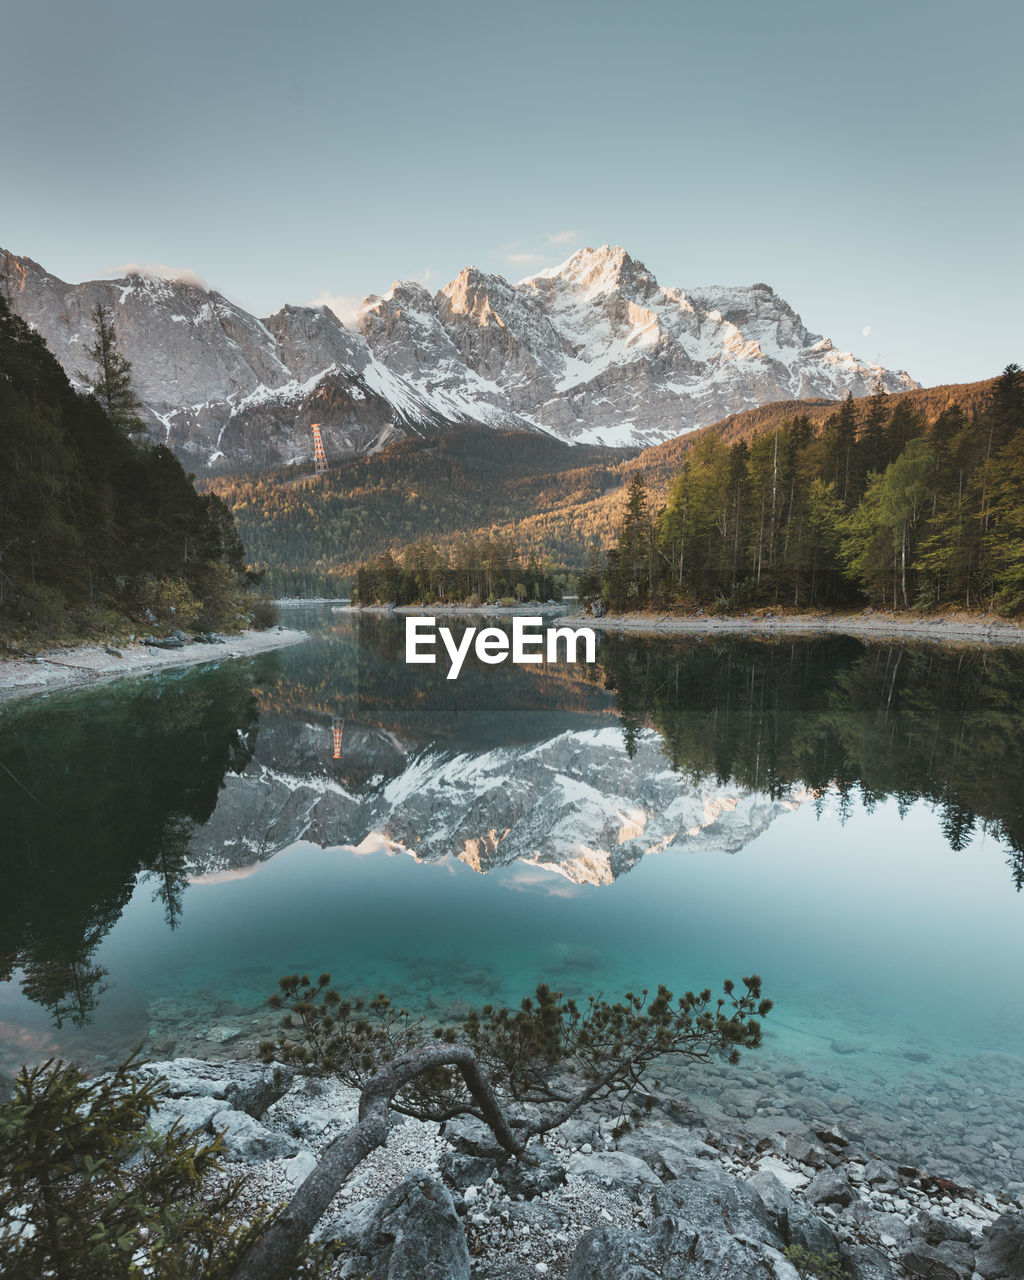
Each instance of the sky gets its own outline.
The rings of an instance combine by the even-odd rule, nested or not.
[[[1024,6],[1007,0],[907,0],[834,5],[800,0],[646,3],[431,0],[296,0],[291,4],[233,0],[6,0],[3,10],[4,75],[0,78],[0,245],[73,282],[119,273],[128,264],[192,274],[260,316],[289,303],[331,302],[344,317],[362,297],[409,277],[438,290],[468,264],[517,280],[588,245],[621,244],[666,286],[768,283],[798,311],[809,328],[867,359],[906,370],[925,385],[987,378],[1024,356],[1022,252],[1024,79],[1019,66]]]

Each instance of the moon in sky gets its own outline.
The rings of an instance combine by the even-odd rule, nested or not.
[[[862,336],[867,337],[871,334],[871,326],[869,325],[862,328]]]

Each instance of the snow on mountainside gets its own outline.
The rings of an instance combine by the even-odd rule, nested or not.
[[[196,283],[141,277],[68,285],[30,260],[0,251],[0,264],[14,308],[41,333],[76,385],[84,386],[91,372],[92,312],[97,303],[110,307],[153,433],[195,468],[252,467],[310,460],[312,422],[321,422],[328,456],[335,460],[371,451],[397,426],[416,432],[462,421],[542,431],[569,442],[624,446],[654,444],[750,407],[776,400],[867,394],[880,382],[890,391],[914,388],[913,379],[835,350],[829,340],[807,331],[798,314],[766,284],[686,290],[662,287],[648,269],[618,246],[579,250],[562,264],[516,283],[468,267],[436,295],[414,282],[397,282],[387,294],[365,299],[353,332],[325,308],[288,306],[263,321]]]
[[[237,870],[264,860],[297,841],[390,849],[430,863],[452,854],[480,873],[522,860],[579,884],[608,885],[648,855],[669,850],[736,853],[808,797],[800,790],[778,799],[712,780],[694,782],[670,768],[655,730],[641,730],[629,755],[619,726],[567,732],[532,745],[504,747],[477,753],[419,749],[377,729],[346,725],[346,760],[372,761],[380,770],[367,786],[348,788],[322,758],[323,725],[261,726],[256,755],[241,774],[227,774],[213,816],[189,840],[194,875]]]

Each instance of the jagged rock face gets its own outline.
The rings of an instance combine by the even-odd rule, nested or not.
[[[529,415],[539,402],[551,394],[558,369],[564,364],[565,344],[547,316],[523,292],[500,277],[490,276],[471,268],[464,271],[437,296],[438,315],[456,343],[465,362],[477,375],[502,387],[512,410]]]
[[[576,884],[610,884],[649,854],[671,849],[736,852],[803,800],[801,793],[779,800],[714,782],[691,783],[669,767],[656,731],[641,731],[630,759],[620,728],[568,731],[534,746],[501,748],[481,753],[421,751],[377,730],[346,726],[345,774],[369,779],[363,786],[342,781],[324,752],[328,734],[322,725],[281,725],[261,731],[256,755],[241,775],[227,775],[215,815],[191,840],[195,874],[233,870],[261,861],[302,838],[325,846],[373,843],[432,862],[453,854],[481,873],[521,860],[562,875]]]
[[[365,301],[359,322],[361,332],[373,354],[383,367],[406,380],[439,416],[454,421],[477,421],[496,426],[511,425],[507,399],[501,387],[484,379],[468,368],[453,337],[441,322],[435,300],[424,287],[414,282],[395,283],[386,297],[372,296]]]
[[[410,387],[378,365],[361,336],[346,329],[328,308],[286,307],[263,322],[221,296],[191,283],[131,276],[121,280],[68,285],[33,262],[0,252],[0,275],[6,275],[13,307],[43,336],[77,389],[85,390],[96,369],[87,352],[94,340],[93,310],[98,304],[110,308],[121,348],[133,366],[133,382],[153,437],[170,446],[186,465],[198,469],[273,465],[308,461],[312,452],[311,423],[321,422],[326,452],[337,459],[369,452],[393,431],[395,421],[434,422],[439,420]]]
[[[0,252],[14,308],[40,332],[79,387],[91,377],[92,310],[99,303],[110,308],[153,433],[196,467],[220,469],[308,461],[312,451],[311,422],[321,422],[328,457],[337,460],[378,448],[384,432],[472,421],[496,427],[541,430],[573,443],[649,445],[742,410],[774,400],[868,394],[879,381],[890,391],[917,386],[908,375],[858,360],[805,328],[798,314],[767,285],[686,291],[661,286],[649,270],[618,246],[579,250],[563,264],[515,284],[469,267],[434,296],[416,282],[397,282],[385,296],[365,299],[356,332],[345,328],[329,309],[288,306],[264,321],[193,283],[132,277],[69,286],[30,260]]]

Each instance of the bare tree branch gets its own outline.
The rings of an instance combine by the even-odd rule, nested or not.
[[[396,1092],[420,1074],[444,1066],[456,1067],[501,1146],[510,1154],[521,1155],[526,1141],[518,1137],[470,1047],[430,1041],[385,1065],[368,1083],[361,1094],[358,1123],[328,1146],[316,1168],[310,1173],[260,1240],[245,1253],[232,1280],[278,1280],[346,1179],[372,1150],[386,1142],[390,1126],[391,1103]]]

